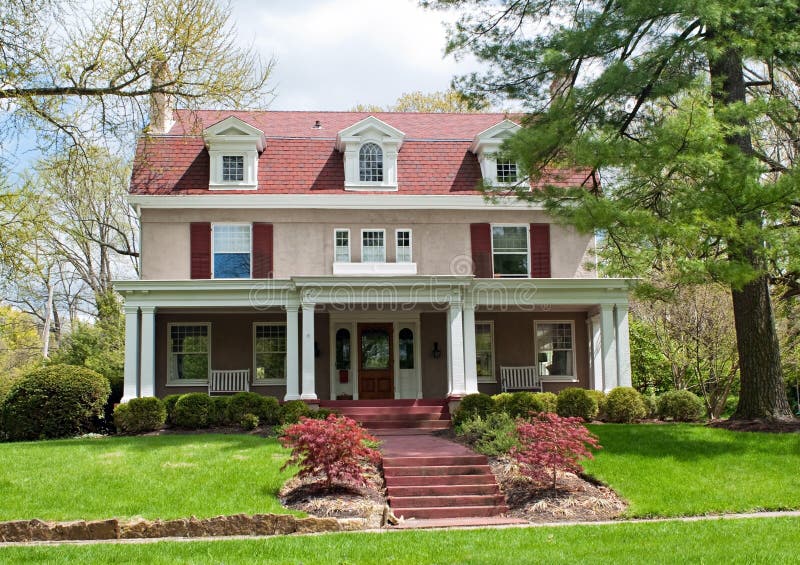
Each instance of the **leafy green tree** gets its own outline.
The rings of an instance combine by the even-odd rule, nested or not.
[[[417,112],[440,113],[462,113],[486,111],[490,106],[485,99],[474,97],[468,98],[457,91],[452,89],[445,91],[439,91],[428,93],[417,91],[402,94],[393,105],[382,107],[378,105],[358,104],[351,110],[362,112]]]
[[[797,217],[800,195],[794,163],[771,150],[791,137],[781,126],[798,123],[799,111],[772,87],[786,81],[800,60],[800,12],[796,1],[746,0],[670,1],[603,0],[520,0],[498,3],[488,0],[431,0],[422,3],[443,8],[458,7],[462,15],[450,33],[450,52],[470,51],[491,67],[487,74],[462,77],[455,84],[469,95],[495,95],[524,101],[530,112],[522,130],[506,144],[506,150],[536,182],[552,166],[574,166],[586,171],[584,187],[565,191],[549,187],[530,192],[518,186],[517,195],[543,202],[550,214],[583,230],[605,230],[606,251],[617,273],[640,275],[667,262],[675,263],[677,282],[720,281],[731,290],[741,376],[741,396],[734,418],[791,419],[783,382],[779,346],[770,294],[771,277],[778,273],[799,273],[800,249]]]
[[[669,363],[657,345],[655,331],[646,323],[632,316],[630,322],[630,341],[632,382],[634,387],[644,394],[660,393],[672,389],[672,375]]]

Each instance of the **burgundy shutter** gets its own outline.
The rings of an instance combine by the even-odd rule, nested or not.
[[[550,224],[530,224],[530,230],[531,262],[531,277],[536,278],[551,278],[551,272],[550,233]]]
[[[252,270],[253,278],[273,278],[273,225],[268,223],[254,223],[252,229],[252,255],[253,265]]]
[[[491,228],[489,223],[478,223],[470,225],[472,257],[475,278],[493,278],[493,267],[491,247]]]
[[[190,223],[190,255],[191,259],[190,276],[193,279],[211,279],[211,224],[206,222]]]

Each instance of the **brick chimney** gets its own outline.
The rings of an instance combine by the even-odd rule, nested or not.
[[[149,133],[154,134],[162,134],[167,133],[174,123],[172,107],[174,103],[172,97],[167,94],[159,92],[155,92],[150,94],[150,118]],[[170,75],[168,66],[166,61],[156,61],[151,68],[151,84],[156,85],[162,84],[169,79]]]

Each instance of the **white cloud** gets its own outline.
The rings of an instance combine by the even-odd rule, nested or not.
[[[456,63],[452,57],[443,58],[446,39],[442,23],[448,15],[441,12],[422,10],[414,0],[300,0],[293,2],[264,2],[245,0],[234,3],[234,17],[242,43],[252,44],[266,57],[274,56],[278,60],[272,77],[278,95],[271,109],[293,109],[346,110],[359,103],[385,105],[393,103],[402,92],[445,90],[453,75],[475,70],[479,66],[471,59]]]

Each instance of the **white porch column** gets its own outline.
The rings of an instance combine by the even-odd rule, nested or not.
[[[466,395],[464,352],[463,303],[459,298],[450,302],[448,313],[448,369],[450,389],[447,396],[454,397],[458,397]]]
[[[629,335],[628,304],[617,304],[615,321],[616,325],[617,363],[617,378],[618,386],[623,386],[630,387],[632,383],[630,356],[630,340]]]
[[[592,388],[595,390],[604,391],[603,374],[602,347],[601,327],[600,315],[596,315],[589,318],[589,330],[592,378]]]
[[[475,323],[475,305],[472,300],[468,298],[465,302],[463,316],[464,354],[465,390],[466,394],[478,393],[478,382],[477,371],[476,348]]]
[[[125,403],[138,396],[139,342],[139,334],[138,307],[132,306],[124,306],[125,322],[125,347],[124,370],[124,384],[123,395],[121,402]]]
[[[155,368],[155,307],[141,307],[141,355],[140,378],[140,397],[151,397],[155,396],[155,381],[156,375]]]
[[[314,325],[315,303],[302,303],[302,393],[300,398],[304,400],[317,400],[317,396],[315,392],[315,361],[314,342],[315,330]]]
[[[614,304],[603,304],[601,307],[600,319],[601,323],[601,352],[603,372],[603,384],[605,391],[609,391],[617,386],[617,352],[615,335],[616,331],[614,320]]]
[[[286,330],[287,340],[286,393],[284,399],[286,401],[300,399],[299,364],[298,323],[298,304],[290,304],[285,306],[286,316]]]

